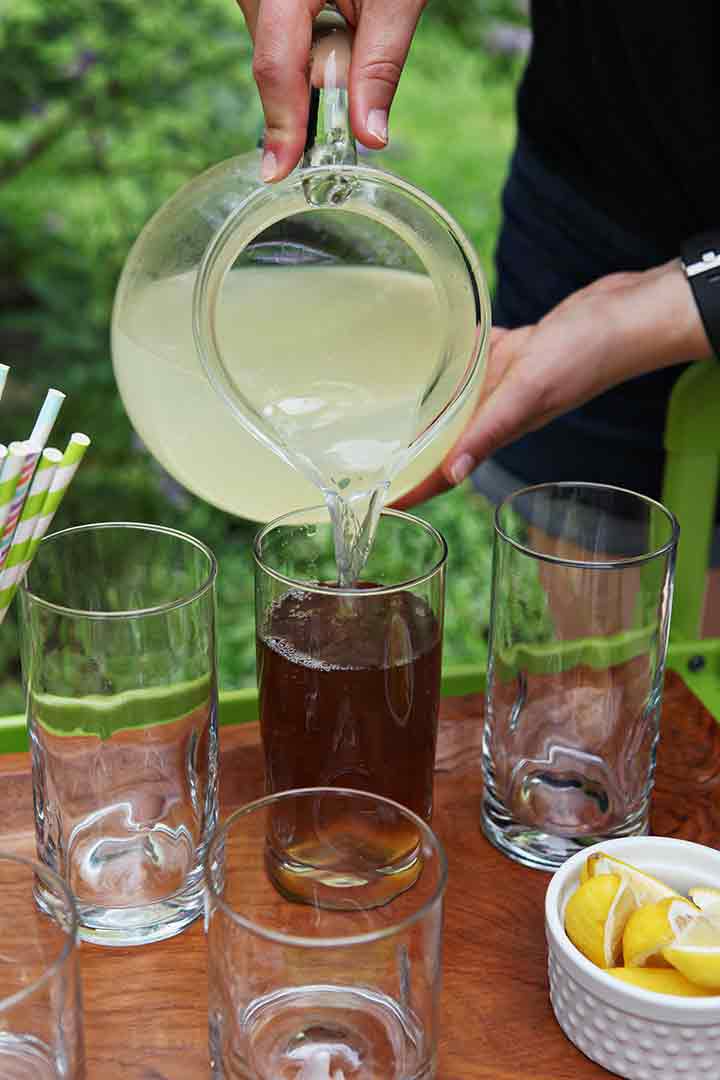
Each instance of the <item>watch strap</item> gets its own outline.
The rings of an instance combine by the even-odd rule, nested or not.
[[[712,349],[716,357],[720,359],[720,228],[693,237],[683,245],[682,260],[686,276]]]

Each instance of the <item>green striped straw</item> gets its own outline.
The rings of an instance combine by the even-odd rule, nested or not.
[[[33,520],[32,532],[26,528],[20,542],[24,544],[16,557],[11,552],[0,576],[0,623],[2,623],[19,584],[25,576],[41,542],[50,527],[63,499],[90,444],[90,439],[84,434],[74,433],[63,455],[56,451],[57,457],[53,473],[45,487],[42,503],[34,503],[28,514],[28,521]],[[50,451],[45,451],[41,460],[41,465],[45,460]],[[52,467],[48,464],[43,472]],[[32,491],[27,501],[32,498]]]
[[[16,527],[22,513],[25,500],[28,495],[37,463],[50,435],[65,397],[64,393],[55,389],[49,389],[30,436],[26,441],[28,452],[19,477],[8,516],[0,538],[0,568],[4,567],[9,553]]]
[[[60,451],[48,447],[42,453],[9,549],[0,577],[0,608],[4,606],[4,594],[12,589],[13,594],[26,560],[26,557],[47,498],[53,478],[63,457]]]

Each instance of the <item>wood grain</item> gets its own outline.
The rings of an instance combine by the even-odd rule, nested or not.
[[[437,762],[435,827],[446,846],[450,865],[445,936],[444,982],[441,1019],[440,1080],[589,1080],[610,1075],[588,1061],[568,1042],[553,1019],[548,999],[543,904],[548,875],[515,865],[488,844],[479,828],[481,785],[479,762],[483,702],[476,696],[443,700]],[[202,925],[198,923],[171,941],[132,950],[111,950],[83,944],[82,954],[89,1080],[198,1080],[207,1076],[206,957]],[[720,728],[677,675],[668,674],[651,823],[654,832],[689,838],[720,848]],[[221,795],[225,814],[262,792],[262,762],[257,725],[222,730]],[[32,851],[32,805],[27,754],[0,758],[0,846]]]

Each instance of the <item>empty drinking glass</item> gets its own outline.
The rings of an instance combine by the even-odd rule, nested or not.
[[[81,990],[76,946],[78,930],[77,912],[71,894],[59,877],[41,863],[0,852],[0,1074],[6,1080],[83,1080],[85,1073]],[[42,911],[35,902],[38,893],[42,896]]]
[[[526,488],[505,500],[496,512],[490,648],[483,753],[484,780],[483,827],[488,837],[503,851],[525,864],[552,869],[579,848],[601,840],[646,832],[655,761],[664,668],[668,638],[678,525],[671,513],[654,500],[620,489],[599,484],[559,483]]]
[[[435,1076],[443,903],[447,861],[437,838],[420,818],[390,800],[349,789],[318,788],[284,792],[261,799],[234,813],[212,841],[207,858],[211,1075],[229,1080],[425,1080]],[[404,850],[404,875],[387,880],[388,851],[396,851],[400,842]],[[307,880],[301,904],[291,876],[297,871],[296,836],[302,840],[302,866]]]
[[[106,944],[137,944],[177,934],[204,910],[202,860],[217,819],[217,703],[214,583],[217,563],[207,548],[187,535],[149,525],[103,524],[71,529],[48,537],[42,542],[22,590],[21,644],[32,760],[37,851],[41,860],[55,869],[69,884],[78,906],[82,938]]]

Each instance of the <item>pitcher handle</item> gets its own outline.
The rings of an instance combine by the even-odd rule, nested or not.
[[[307,136],[302,166],[357,165],[357,146],[350,126],[348,85],[352,43],[352,31],[343,16],[332,3],[327,3],[314,22],[310,82],[310,101]]]

